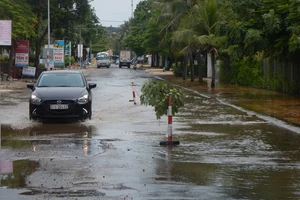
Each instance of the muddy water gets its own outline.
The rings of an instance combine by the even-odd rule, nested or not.
[[[153,108],[140,105],[137,98],[137,105],[133,105],[131,81],[134,81],[136,90],[139,94],[143,83],[151,78],[144,75],[144,71],[113,68],[94,70],[90,78],[98,84],[94,91],[94,115],[91,121],[79,123],[45,124],[27,121],[27,102],[20,103],[16,106],[1,107],[1,117],[6,123],[1,125],[1,163],[1,182],[0,195],[8,195],[12,193],[24,199],[213,199],[300,199],[299,187],[300,183],[300,128],[292,124],[262,113],[239,107],[236,100],[250,99],[240,91],[238,98],[230,91],[215,91],[195,92],[185,91],[185,106],[173,119],[173,139],[180,141],[180,145],[171,147],[158,145],[160,141],[166,140],[167,128],[167,118],[163,117],[160,121],[156,120]],[[20,192],[14,188],[25,190]],[[273,99],[280,99],[277,95]]]
[[[276,119],[258,115],[258,114],[241,109],[236,109],[227,103],[222,103],[217,99],[201,97],[195,97],[192,93],[186,96],[186,104],[184,109],[176,118],[176,123],[180,124],[184,124],[184,127],[178,127],[176,138],[181,141],[180,147],[173,150],[172,154],[175,161],[172,166],[177,181],[183,181],[188,180],[198,185],[218,188],[218,193],[221,193],[228,197],[235,199],[299,199],[300,160],[299,152],[300,148],[300,128],[291,126]]]
[[[242,87],[236,85],[232,85],[224,84],[217,83],[216,88],[210,88],[209,80],[206,81],[208,82],[200,85],[197,81],[191,82],[188,80],[185,81],[181,78],[170,76],[166,76],[164,79],[176,84],[200,93],[222,99],[226,99],[226,101],[249,110],[279,119],[296,126],[300,127],[300,96],[293,96],[272,91],[261,89]]]

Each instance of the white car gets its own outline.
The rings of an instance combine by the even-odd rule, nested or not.
[[[96,60],[97,66],[97,68],[104,67],[105,67],[109,68],[111,64],[110,59],[108,55],[109,54],[97,54]]]

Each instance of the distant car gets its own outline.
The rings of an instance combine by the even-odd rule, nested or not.
[[[97,68],[104,67],[105,67],[109,68],[111,64],[110,57],[109,59],[109,54],[106,52],[99,52],[98,54],[97,52],[96,60],[97,64]]]
[[[135,58],[132,58],[130,62],[131,62],[132,65],[134,65],[137,60],[137,57],[133,57]]]
[[[92,94],[91,89],[95,88],[97,84],[91,83],[87,83],[86,79],[82,71],[72,70],[52,70],[50,71],[45,71],[41,73],[36,83],[28,83],[26,88],[30,88],[32,91],[31,95],[29,99],[29,119],[37,120],[38,119],[75,119],[84,120],[88,118],[91,119],[92,115]]]
[[[144,63],[144,59],[141,57],[135,57],[131,59],[131,64],[134,65]]]

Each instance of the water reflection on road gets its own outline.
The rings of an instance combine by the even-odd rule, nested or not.
[[[29,126],[25,128],[19,129],[3,124],[1,126],[1,148],[0,155],[1,187],[5,186],[11,188],[25,187],[28,183],[25,183],[26,177],[42,168],[48,171],[51,166],[55,169],[60,165],[68,162],[72,163],[73,161],[86,156],[94,156],[103,153],[103,150],[97,140],[90,140],[93,134],[94,127],[81,124],[63,124],[42,124]],[[39,181],[34,181],[40,184],[43,184]],[[54,173],[50,176],[54,177]],[[28,184],[32,185],[33,183]]]
[[[173,150],[173,156],[172,173],[176,175],[177,181],[190,181],[198,185],[207,186],[222,189],[222,193],[226,194],[227,197],[236,199],[299,199],[300,157],[299,153],[300,147],[300,133],[299,128],[294,127],[290,130],[284,127],[280,127],[276,119],[261,117],[250,112],[246,112],[241,109],[235,109],[230,105],[221,103],[216,99],[208,99],[204,97],[199,97],[189,94],[186,98],[187,102],[183,111],[176,117],[175,124],[185,124],[182,127],[178,126],[176,130],[176,139],[181,141],[180,147]]]
[[[30,191],[19,193],[24,196],[35,195],[42,197],[99,199],[300,199],[300,132],[299,127],[295,127],[275,119],[242,109],[212,96],[201,95],[185,90],[185,106],[173,119],[173,139],[180,141],[180,146],[160,146],[159,142],[166,139],[167,127],[167,120],[164,116],[160,121],[156,120],[153,108],[134,104],[129,101],[132,97],[132,90],[131,83],[133,78],[136,85],[136,89],[139,94],[143,83],[148,79],[142,70],[108,69],[95,70],[91,79],[96,79],[98,85],[94,92],[94,115],[92,120],[82,123],[43,124],[39,123],[31,123],[14,126],[9,124],[1,126],[1,144],[0,159],[5,165],[1,165],[2,179],[2,187],[12,188],[17,187],[25,188]],[[15,181],[13,185],[7,181],[8,176],[12,177],[20,173],[23,181]],[[11,190],[4,192],[0,189],[0,194],[8,194]],[[21,165],[26,173],[19,170]],[[104,74],[111,71],[112,75]]]

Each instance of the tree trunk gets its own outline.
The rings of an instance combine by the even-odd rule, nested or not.
[[[151,59],[151,67],[154,67],[155,65],[154,61],[155,63],[155,54],[152,54]]]
[[[35,47],[36,45],[35,59],[34,64],[34,68],[35,66],[37,70],[38,69],[39,63],[39,58],[41,57],[39,57],[41,49],[41,45],[40,40],[36,39],[36,43]]]
[[[188,68],[187,66],[188,64],[188,60],[187,56],[184,56],[183,63],[183,76],[182,76],[184,81],[185,80],[186,80]]]
[[[156,63],[155,61],[155,67],[158,67],[159,65],[159,58],[158,54],[155,54],[155,59]]]
[[[189,60],[190,60],[190,64],[191,76],[191,82],[194,82],[195,75],[193,61],[193,57],[192,53],[190,53]]]
[[[198,67],[197,65],[198,75],[198,81],[199,83],[203,83],[203,77],[201,67],[201,55],[200,51],[196,54],[199,54],[195,57],[197,57]]]
[[[169,62],[168,66],[169,64],[169,69],[167,70],[170,70],[171,69],[174,62],[173,58],[170,58],[168,64]]]
[[[12,77],[12,73],[14,64],[13,61],[14,61],[15,47],[14,49],[15,45],[15,40],[12,40],[12,42],[9,55],[8,66],[8,77]]]
[[[213,51],[215,50],[211,51],[211,57],[212,61],[211,59],[212,67],[212,71],[211,84],[211,88],[215,88],[215,78],[216,74],[215,63],[215,51]]]

